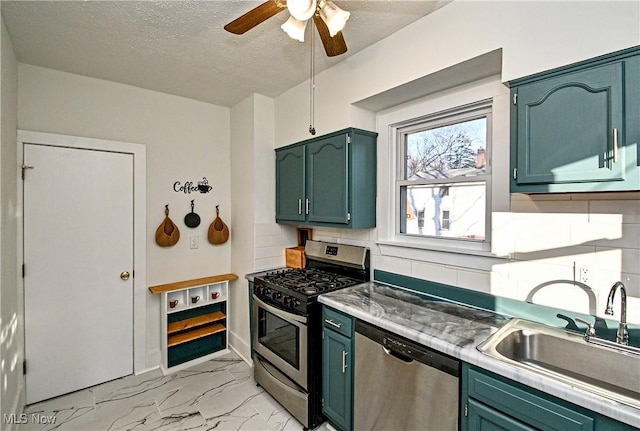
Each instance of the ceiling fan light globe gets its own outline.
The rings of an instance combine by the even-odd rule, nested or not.
[[[345,27],[346,21],[350,18],[350,13],[341,9],[335,5],[332,1],[326,0],[323,7],[320,10],[320,15],[323,20],[327,26],[331,37],[335,36],[339,32]]]
[[[287,8],[291,15],[296,19],[300,21],[305,21],[312,17],[316,10],[317,2],[316,0],[287,0]]]
[[[307,21],[301,21],[291,16],[281,27],[287,34],[291,38],[299,41],[304,43],[304,38]]]

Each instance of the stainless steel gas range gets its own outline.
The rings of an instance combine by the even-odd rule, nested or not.
[[[307,241],[305,248],[307,267],[303,269],[292,268],[269,272],[254,279],[253,302],[253,325],[254,377],[257,383],[286,408],[307,429],[314,428],[324,421],[321,411],[322,353],[322,339],[321,304],[317,302],[317,297],[322,294],[358,284],[369,280],[369,250],[363,247],[316,241]]]

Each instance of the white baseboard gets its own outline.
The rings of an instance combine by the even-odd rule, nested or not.
[[[250,357],[249,355],[249,358],[246,357],[235,348],[234,346],[230,345],[228,346],[245,362],[250,366],[253,368],[253,362]]]
[[[247,341],[231,331],[228,331],[228,342],[229,346],[233,346],[234,351],[236,351],[247,363],[251,363],[245,359],[251,357],[251,346]]]

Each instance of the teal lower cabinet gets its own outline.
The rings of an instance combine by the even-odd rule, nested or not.
[[[463,364],[461,403],[461,431],[495,431],[502,430],[509,431],[546,430],[569,431],[629,431],[638,429],[585,409],[505,378],[467,364]]]
[[[468,429],[475,430],[514,431],[534,431],[537,430],[515,419],[481,403],[471,398],[467,401]]]
[[[322,407],[323,413],[332,425],[341,430],[348,431],[352,430],[353,396],[353,319],[350,317],[329,308],[323,306],[323,332]]]

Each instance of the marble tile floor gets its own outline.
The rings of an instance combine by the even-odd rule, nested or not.
[[[25,407],[25,423],[19,426],[18,431],[44,430],[75,431],[157,430],[162,431],[187,430],[225,430],[285,431],[302,430],[302,425],[256,383],[253,378],[252,368],[232,351],[224,356],[166,376],[159,369],[136,376],[132,375],[83,390]],[[317,431],[328,431],[333,429],[326,423],[318,426]]]

